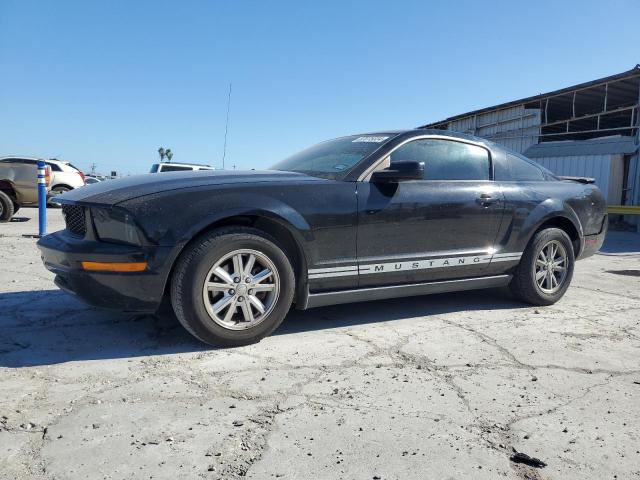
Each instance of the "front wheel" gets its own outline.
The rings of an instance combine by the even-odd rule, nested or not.
[[[4,192],[0,191],[0,222],[6,222],[10,221],[15,212],[13,200]]]
[[[575,258],[571,240],[563,230],[555,228],[547,228],[537,233],[528,246],[510,284],[511,290],[515,296],[524,301],[536,305],[550,305],[556,303],[564,295],[570,284],[573,274]]]
[[[284,319],[292,303],[295,286],[295,279],[292,266],[282,249],[277,245],[276,240],[258,230],[241,227],[229,227],[207,234],[192,244],[181,256],[176,267],[171,286],[171,303],[178,319],[189,332],[203,342],[217,346],[238,346],[257,342],[275,330]]]

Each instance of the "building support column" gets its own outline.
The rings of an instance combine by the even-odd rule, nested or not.
[[[636,151],[634,157],[630,158],[629,179],[631,183],[632,193],[631,197],[633,205],[640,206],[640,79],[639,77],[638,90],[638,103],[635,108],[636,116],[636,120],[635,124],[636,128],[635,135],[635,139]],[[635,215],[636,228],[638,233],[640,233],[640,215]],[[632,111],[632,121],[633,119],[633,109]]]

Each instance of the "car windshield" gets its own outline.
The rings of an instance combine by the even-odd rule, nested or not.
[[[367,156],[375,151],[389,139],[392,135],[376,134],[374,135],[355,135],[326,141],[306,149],[272,166],[271,169],[304,173],[313,176],[330,179],[342,179],[350,169]]]

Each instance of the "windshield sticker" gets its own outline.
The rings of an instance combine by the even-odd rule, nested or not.
[[[386,136],[362,136],[353,140],[352,143],[380,143],[388,139],[390,137]]]

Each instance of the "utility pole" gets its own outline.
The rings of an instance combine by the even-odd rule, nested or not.
[[[96,163],[92,163],[91,166],[91,174],[94,175],[95,175],[96,171],[96,167],[97,167]]]
[[[227,139],[229,119],[230,107],[231,95],[232,89],[232,85],[231,83],[229,84],[228,99],[225,128],[224,141],[223,151],[222,164],[222,168],[224,171],[225,167],[226,150],[227,144]]]

